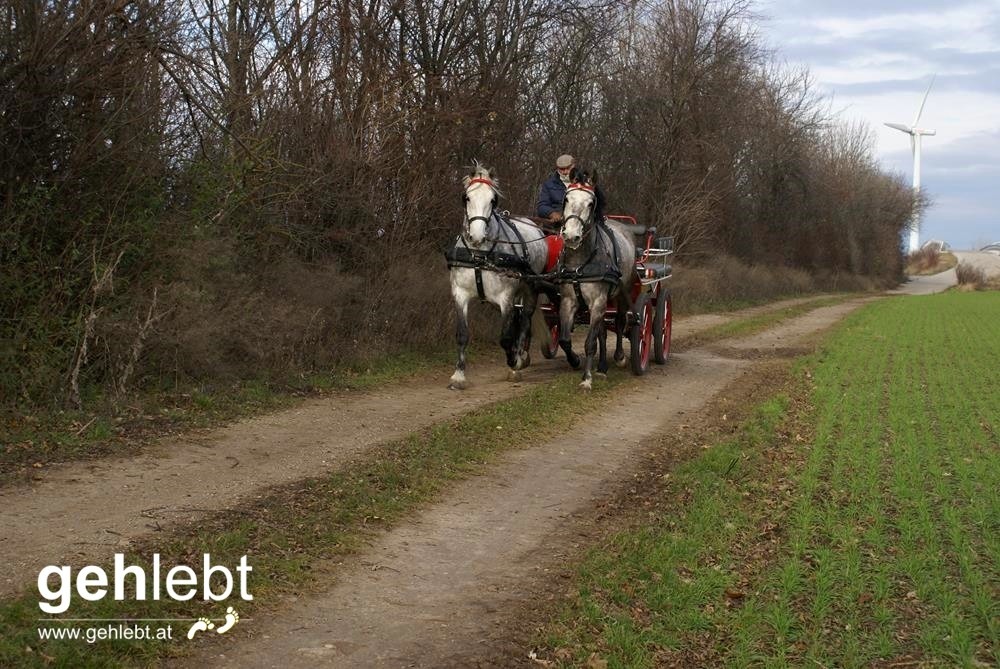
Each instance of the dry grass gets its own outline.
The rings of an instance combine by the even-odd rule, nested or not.
[[[454,316],[443,259],[431,252],[385,267],[352,273],[332,263],[311,265],[289,257],[265,269],[243,269],[228,245],[215,241],[178,251],[177,272],[160,292],[161,315],[137,365],[135,387],[204,381],[223,382],[245,379],[281,379],[287,375],[356,365],[404,351],[440,351],[452,348]],[[684,314],[730,309],[781,298],[827,291],[854,291],[880,288],[870,279],[840,273],[811,275],[802,269],[748,264],[730,256],[721,256],[704,265],[678,268],[671,282],[677,311]],[[499,321],[495,310],[475,303],[470,309],[471,327],[476,342],[492,346],[498,338]],[[105,323],[102,342],[109,350],[133,340],[126,332],[136,320],[130,312]]]
[[[989,284],[986,274],[982,269],[970,264],[962,262],[957,265],[956,274],[959,286],[975,290],[981,290],[986,288]]]
[[[360,272],[348,271],[334,263],[310,264],[289,257],[264,269],[243,269],[227,245],[213,240],[197,248],[177,252],[186,259],[176,263],[177,273],[160,292],[163,314],[141,360],[145,384],[161,385],[165,379],[222,381],[246,378],[279,378],[290,373],[327,370],[380,358],[401,351],[433,348],[452,334],[452,308],[443,260],[436,254],[420,256],[414,261]],[[122,329],[119,322],[108,324],[108,333]]]
[[[769,265],[750,265],[731,256],[722,255],[700,266],[675,266],[675,275],[671,282],[675,308],[681,315],[737,308],[771,300],[820,292],[847,292],[875,290],[886,287],[872,278],[844,273],[822,272],[811,274],[801,269]]]
[[[928,247],[907,255],[905,273],[910,276],[919,275],[933,275],[952,268],[958,264],[957,256],[949,252],[942,253],[936,249]]]

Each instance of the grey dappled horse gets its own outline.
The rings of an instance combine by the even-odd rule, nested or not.
[[[466,348],[469,341],[468,306],[471,301],[481,299],[499,308],[502,322],[500,344],[506,353],[509,380],[518,380],[519,371],[530,364],[531,319],[537,302],[536,291],[520,277],[527,273],[541,273],[544,269],[548,253],[543,232],[529,220],[503,217],[495,210],[499,194],[497,180],[488,169],[476,163],[469,175],[463,177],[465,214],[461,233],[449,253],[451,290],[456,306],[458,360],[449,387],[455,389],[466,389]]]
[[[562,260],[562,270],[580,270],[581,274],[597,278],[607,274],[603,268],[616,268],[619,274],[618,278],[611,273],[609,280],[580,281],[579,289],[590,315],[590,326],[584,349],[585,355],[581,388],[590,390],[592,386],[592,368],[594,356],[600,346],[598,372],[606,375],[607,369],[605,313],[609,299],[617,299],[615,326],[617,334],[614,358],[619,367],[625,365],[625,355],[622,345],[622,338],[627,326],[628,312],[632,311],[631,294],[635,264],[635,245],[632,235],[614,221],[595,221],[596,197],[593,187],[597,179],[580,172],[576,181],[567,187],[563,213],[563,223],[560,233],[564,241]],[[560,288],[560,344],[574,370],[580,366],[579,357],[572,351],[571,332],[578,306],[577,292],[572,282],[563,282]]]

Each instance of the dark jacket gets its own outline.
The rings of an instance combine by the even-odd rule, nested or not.
[[[537,207],[537,216],[544,218],[548,218],[553,211],[562,212],[566,189],[566,185],[562,181],[559,176],[558,172],[554,172],[541,186]]]

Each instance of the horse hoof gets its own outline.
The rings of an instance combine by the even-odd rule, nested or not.
[[[452,390],[465,390],[468,386],[468,384],[464,374],[456,374],[451,377],[450,382],[448,388]]]
[[[522,376],[519,371],[512,369],[508,370],[507,380],[511,382],[517,382],[522,380]]]
[[[577,370],[580,368],[581,364],[579,357],[573,358],[568,358],[568,361],[572,369]]]
[[[625,357],[620,358],[622,359],[615,359],[615,363],[617,367],[622,368],[626,367],[628,363]]]
[[[592,390],[592,379],[588,379],[581,382],[579,386],[581,390],[590,391]]]
[[[607,372],[605,371],[600,371],[596,372],[595,376],[602,379],[606,379],[607,377]]]

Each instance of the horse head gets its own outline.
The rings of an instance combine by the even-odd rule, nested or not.
[[[571,181],[566,190],[563,212],[563,223],[560,234],[568,248],[577,249],[583,241],[585,235],[592,229],[595,222],[595,212],[597,200],[595,191],[596,181],[596,174],[589,174],[583,170],[578,168],[572,173]]]
[[[491,171],[475,161],[472,171],[463,178],[464,191],[463,196],[463,202],[465,209],[465,218],[463,228],[463,235],[469,245],[475,247],[481,245],[487,238],[489,223],[498,199],[499,194],[498,183]]]

